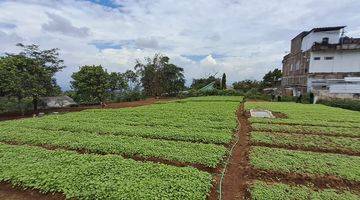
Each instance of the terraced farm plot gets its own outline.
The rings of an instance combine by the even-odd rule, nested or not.
[[[251,123],[249,161],[249,174],[251,183],[248,187],[250,192],[248,194],[249,198],[258,200],[273,199],[294,199],[298,200],[305,199],[360,199],[360,113],[352,111],[320,105],[313,105],[290,103],[252,102],[246,104],[246,109],[264,109],[272,111],[278,117],[273,119],[263,118],[248,118]]]
[[[23,188],[35,189],[46,193],[62,193],[66,198],[85,199],[207,199],[214,183],[215,169],[221,166],[225,157],[230,153],[227,146],[233,139],[233,134],[237,127],[236,112],[242,100],[242,97],[203,97],[198,100],[194,98],[133,108],[117,109],[97,109],[43,117],[2,122],[0,124],[0,182],[13,184]]]

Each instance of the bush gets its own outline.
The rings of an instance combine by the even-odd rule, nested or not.
[[[141,100],[146,98],[146,97],[143,92],[135,90],[129,90],[131,91],[126,91],[124,92],[120,95],[116,97],[115,102],[128,102]]]
[[[243,96],[243,93],[237,92],[239,91],[231,90],[221,90],[217,89],[206,91],[201,91],[193,89],[190,89],[192,90],[180,92],[177,96],[179,98],[193,97],[204,96]]]
[[[329,100],[319,100],[317,103],[333,107],[337,107],[347,109],[356,111],[360,111],[360,100],[342,99],[333,99]]]
[[[25,113],[33,110],[32,100],[29,98],[22,99],[21,102],[19,102],[14,98],[2,98],[1,96],[0,101],[0,113]]]

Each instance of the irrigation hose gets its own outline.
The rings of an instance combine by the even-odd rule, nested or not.
[[[235,134],[235,139],[236,139],[234,144],[232,146],[230,150],[230,154],[227,159],[225,163],[225,165],[223,171],[222,170],[219,186],[219,200],[222,200],[222,184],[226,171],[227,166],[230,160],[233,150],[239,141],[239,136],[237,135],[239,134]],[[239,120],[236,116],[236,118],[238,125],[237,130],[236,128],[236,133],[239,131],[241,125]],[[245,102],[243,101],[240,103],[242,104]]]

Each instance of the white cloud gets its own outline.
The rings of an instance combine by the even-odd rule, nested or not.
[[[213,55],[209,55],[207,56],[202,60],[200,61],[201,65],[205,66],[206,67],[213,67],[217,65],[217,64],[216,60],[211,56]]]
[[[80,27],[80,28],[73,26],[69,20],[65,18],[55,14],[47,13],[47,14],[50,19],[51,20],[47,23],[42,25],[42,29],[46,31],[53,32],[59,32],[65,35],[68,35],[78,37],[85,37],[89,35],[89,28],[85,27]]]
[[[159,0],[155,1],[149,0],[136,1],[130,0],[114,0],[112,5],[119,5],[112,7],[101,6],[101,0],[96,3],[79,0],[51,0],[47,1],[33,0],[22,0],[16,1],[6,0],[0,2],[0,53],[17,50],[14,45],[18,42],[39,44],[43,48],[60,48],[62,57],[68,67],[56,77],[62,86],[68,86],[71,73],[86,64],[101,64],[111,71],[122,71],[133,68],[135,59],[153,55],[157,52],[168,55],[173,62],[184,68],[187,81],[213,73],[227,73],[229,82],[250,78],[260,79],[268,70],[281,66],[282,57],[290,47],[290,40],[301,31],[320,26],[348,25],[349,35],[360,37],[358,23],[360,16],[356,8],[360,7],[360,1],[356,0],[339,1],[335,0],[305,0],[301,1],[295,0],[284,1],[280,0],[267,1],[259,0],[248,1],[244,0]],[[103,47],[93,45],[100,41]],[[202,57],[198,55],[209,55]],[[185,57],[181,55],[190,55]]]

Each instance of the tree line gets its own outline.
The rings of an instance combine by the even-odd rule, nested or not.
[[[186,90],[198,90],[212,83],[215,90],[224,91],[227,89],[225,72],[220,79],[213,75],[206,77],[193,80],[191,85],[188,89],[185,85],[184,69],[170,62],[170,58],[164,55],[156,54],[152,58],[148,57],[143,60],[137,60],[133,69],[122,72],[108,72],[105,68],[100,65],[88,65],[80,66],[78,71],[72,74],[71,88],[72,90],[65,93],[73,98],[76,102],[83,103],[98,103],[108,101],[137,100],[142,97],[149,96],[153,97],[164,96],[176,96],[180,92]],[[0,97],[15,98],[19,103],[24,99],[31,99],[34,111],[38,111],[38,105],[40,97],[53,96],[57,96],[63,94],[55,78],[55,74],[65,68],[64,61],[59,58],[59,49],[56,48],[43,50],[37,45],[33,44],[31,45],[17,44],[22,50],[16,54],[8,53],[0,57]],[[259,90],[266,87],[271,87],[278,84],[282,75],[280,70],[276,69],[267,73],[264,77],[262,81],[246,80],[233,83],[233,89],[240,91],[246,92],[251,89]]]
[[[118,72],[109,72],[100,65],[87,65],[79,67],[79,71],[72,73],[71,92],[66,92],[78,102],[83,103],[99,103],[108,100],[113,100],[119,96],[126,94],[132,98],[131,95],[138,96],[143,94],[146,96],[159,96],[163,95],[174,96],[185,88],[184,69],[171,63],[169,57],[157,53],[153,58],[145,58],[145,62],[137,60],[133,70],[128,70],[122,73]],[[20,102],[26,98],[31,98],[34,111],[38,110],[39,98],[47,96],[56,96],[61,94],[61,89],[57,83],[55,78],[55,74],[65,68],[64,61],[59,58],[59,49],[55,48],[46,50],[41,50],[38,45],[30,45],[16,44],[23,50],[17,54],[8,53],[0,57],[0,97],[16,98]]]

